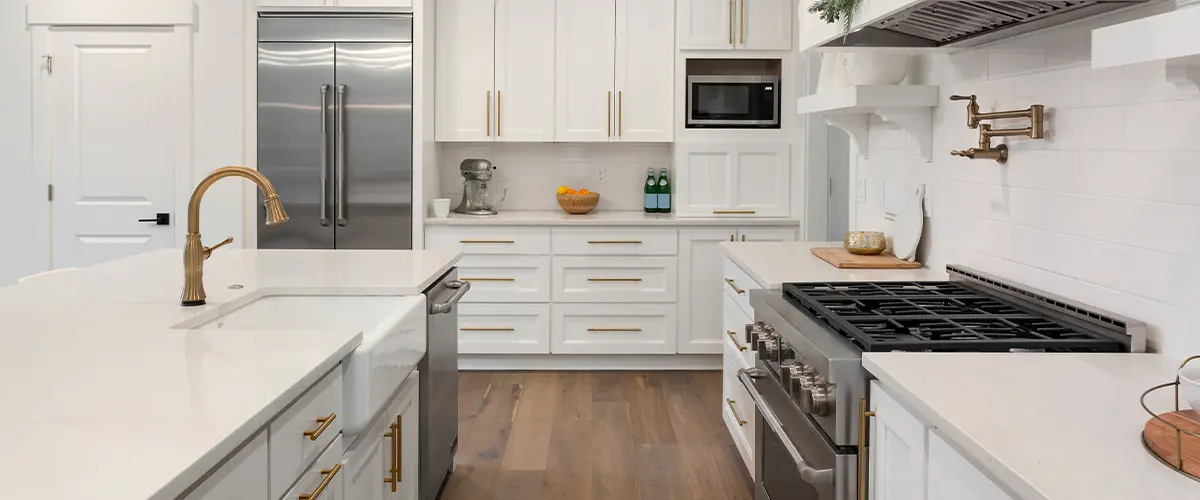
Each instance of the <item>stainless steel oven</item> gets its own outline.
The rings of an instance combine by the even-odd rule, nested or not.
[[[687,105],[686,128],[780,128],[780,77],[771,75],[689,75],[687,79]]]

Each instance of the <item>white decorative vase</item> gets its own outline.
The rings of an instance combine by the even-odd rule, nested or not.
[[[848,80],[853,85],[896,85],[901,83],[907,75],[911,61],[911,54],[904,54],[877,52],[842,53]]]
[[[846,69],[841,57],[843,55],[839,53],[826,52],[821,54],[822,61],[819,74],[816,92],[821,93],[849,85]]]

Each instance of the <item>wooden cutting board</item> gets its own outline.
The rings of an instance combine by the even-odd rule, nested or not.
[[[842,269],[916,269],[921,267],[921,263],[901,260],[890,254],[872,255],[859,255],[853,254],[841,247],[817,247],[810,250],[813,254],[837,268]]]
[[[1177,431],[1163,422],[1152,418],[1145,425],[1143,439],[1149,449],[1173,467],[1179,463],[1180,447],[1183,455],[1182,470],[1195,476],[1200,476],[1200,438],[1180,433],[1177,441]],[[1163,419],[1189,432],[1200,433],[1200,415],[1190,409],[1158,415]]]

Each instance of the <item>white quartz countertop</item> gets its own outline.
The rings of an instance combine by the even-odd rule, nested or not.
[[[811,247],[841,247],[843,242],[721,242],[721,246],[727,255],[753,278],[768,289],[780,289],[783,283],[801,281],[936,281],[948,279],[944,269],[932,269],[925,267],[918,269],[839,269],[812,254]]]
[[[426,226],[479,226],[502,225],[520,226],[525,225],[548,226],[597,225],[632,226],[640,225],[681,226],[798,226],[798,220],[781,218],[712,217],[698,218],[678,217],[674,214],[649,214],[639,211],[599,211],[581,215],[573,215],[560,211],[500,211],[497,215],[487,216],[475,216],[451,213],[448,218],[426,218]]]
[[[456,252],[407,251],[219,250],[204,264],[208,305],[184,308],[178,304],[183,280],[182,250],[156,251],[69,272],[59,273],[0,289],[0,374],[1,428],[9,431],[0,452],[0,480],[7,498],[58,500],[85,498],[97,500],[173,500],[357,347],[363,338],[359,331],[188,330],[172,328],[185,320],[234,308],[256,295],[283,293],[411,295],[424,290],[460,259]]]
[[[1200,484],[1162,465],[1144,450],[1139,436],[1149,416],[1138,403],[1142,392],[1155,385],[1172,381],[1180,360],[1153,354],[947,353],[864,353],[863,365],[899,400],[969,460],[1022,500],[1179,500],[1200,498]],[[1174,410],[1171,391],[1161,391],[1148,403],[1160,412]]]

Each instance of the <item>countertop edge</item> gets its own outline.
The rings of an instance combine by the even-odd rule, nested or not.
[[[447,261],[444,265],[440,267],[438,271],[424,278],[412,295],[424,293],[424,291],[434,284],[437,280],[447,273],[451,269],[463,258],[463,251],[458,251],[455,256]]]
[[[755,266],[739,256],[735,251],[733,246],[728,244],[729,242],[718,243],[728,258],[736,264],[762,286],[767,289],[776,290],[782,288],[782,283],[776,282],[771,282],[763,277],[755,268]]]
[[[883,385],[888,388],[889,393],[926,423],[960,454],[996,482],[998,486],[1016,493],[1016,497],[1022,500],[1051,500],[1026,481],[1021,476],[990,454],[933,408],[918,397],[907,387],[871,359],[871,353],[863,353],[862,366]]]
[[[482,217],[469,219],[461,217],[437,218],[429,217],[424,220],[425,227],[449,227],[462,226],[466,227],[491,226],[549,226],[560,227],[597,226],[662,226],[666,227],[719,226],[792,226],[799,227],[801,220],[791,218],[685,218],[672,217],[668,218],[628,219],[589,218],[582,216],[578,219],[566,219],[564,214],[547,214],[541,217],[491,218]]]
[[[204,478],[207,473],[219,466],[224,459],[236,451],[245,443],[257,435],[257,432],[268,426],[270,422],[308,389],[330,372],[361,344],[363,336],[361,331],[352,336],[339,348],[330,353],[326,358],[311,369],[239,427],[149,497],[148,500],[175,500]]]

